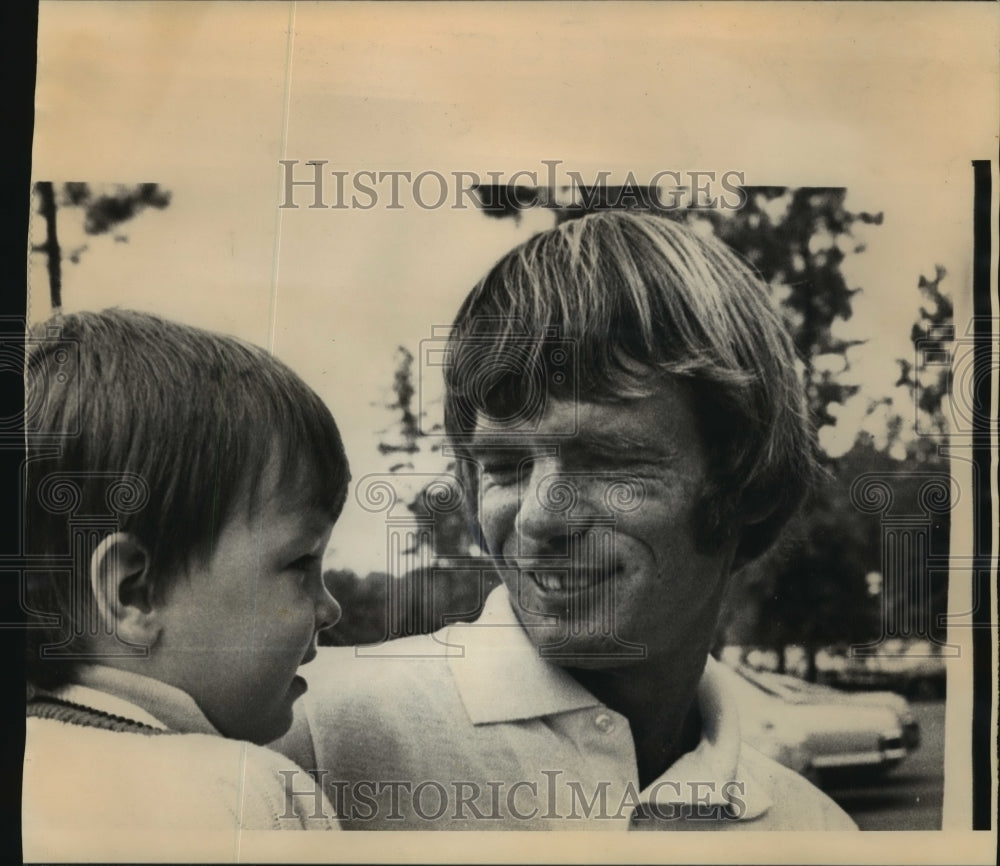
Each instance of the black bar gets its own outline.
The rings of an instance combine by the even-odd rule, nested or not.
[[[0,339],[5,339],[0,380],[0,413],[4,420],[0,458],[0,489],[5,495],[4,519],[0,521],[0,554],[20,553],[19,478],[23,455],[23,435],[18,428],[23,416],[24,397],[21,361],[26,307],[28,218],[29,214],[38,10],[34,2],[4,3],[0,9],[0,34],[5,42],[0,57],[3,64],[5,162],[0,177],[0,210],[4,218],[0,240],[4,284],[0,294]],[[0,759],[0,830],[9,860],[20,863],[20,802],[25,722],[25,643],[22,629],[0,629],[0,650],[3,660],[3,694],[4,736]],[[17,577],[0,572],[0,618],[25,617],[20,609]]]
[[[995,340],[992,318],[994,314],[990,288],[992,178],[990,161],[977,160],[972,162],[974,174],[974,251],[973,274],[974,343],[973,484],[974,521],[973,550],[974,563],[973,580],[982,581],[980,599],[973,612],[972,645],[973,680],[972,749],[972,829],[990,831],[993,822],[992,802],[993,788],[991,750],[993,734],[991,726],[993,691],[997,673],[992,666],[992,643],[991,612],[994,589],[991,580],[992,533],[994,522],[994,505],[991,500],[992,479],[990,475],[991,455],[995,442],[991,441],[990,426],[997,409],[992,404],[992,356]]]

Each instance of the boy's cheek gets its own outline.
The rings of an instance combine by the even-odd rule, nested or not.
[[[247,645],[252,646],[256,649],[267,651],[293,653],[303,653],[315,634],[315,617],[310,606],[303,606],[297,610],[286,608],[274,612],[274,615],[265,622],[259,619],[249,624],[250,630],[247,634]]]

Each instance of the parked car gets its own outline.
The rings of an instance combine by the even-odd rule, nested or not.
[[[915,700],[930,700],[944,698],[946,693],[946,666],[940,648],[928,641],[906,641],[895,639],[888,640],[871,655],[855,657],[846,653],[822,652],[816,656],[820,678],[830,685],[850,689],[892,690]]]
[[[795,704],[837,704],[853,706],[868,706],[883,707],[893,712],[899,721],[903,736],[903,742],[908,751],[912,751],[920,745],[921,737],[919,722],[908,700],[900,694],[890,691],[869,691],[859,692],[845,691],[824,685],[807,682],[797,677],[769,672],[744,669],[744,676],[758,683],[763,687],[772,691],[786,701]]]
[[[866,706],[838,700],[825,703],[790,699],[792,695],[761,682],[757,673],[745,667],[729,668],[722,666],[723,673],[737,702],[745,740],[759,751],[821,785],[831,784],[848,775],[858,780],[880,776],[900,763],[908,754],[901,723],[895,711],[883,706]]]

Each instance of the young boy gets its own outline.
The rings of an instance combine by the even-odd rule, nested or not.
[[[22,598],[28,615],[28,702],[22,827],[26,854],[53,857],[53,846],[78,857],[85,837],[88,855],[112,858],[158,839],[182,845],[192,831],[222,831],[223,854],[232,857],[234,837],[242,830],[337,828],[332,808],[293,763],[262,747],[289,729],[293,703],[306,689],[296,670],[315,655],[316,633],[338,621],[341,611],[322,581],[322,556],[346,497],[349,472],[339,432],[326,406],[293,372],[258,347],[138,312],[111,310],[56,317],[38,329],[27,356],[25,423],[29,455],[25,477],[25,541],[40,566],[27,580]]]

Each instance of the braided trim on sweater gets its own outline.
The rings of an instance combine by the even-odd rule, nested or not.
[[[26,716],[53,720],[68,724],[97,728],[119,732],[136,733],[150,736],[166,734],[176,734],[177,732],[159,728],[118,715],[102,711],[50,696],[32,700],[26,706]]]

